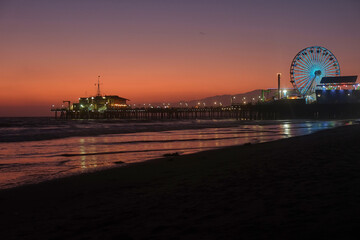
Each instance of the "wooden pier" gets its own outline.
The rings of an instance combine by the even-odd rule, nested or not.
[[[177,119],[232,119],[230,118],[241,119],[241,112],[240,108],[223,108],[217,107],[219,108],[137,108],[131,109],[131,108],[112,110],[108,110],[103,112],[81,111],[72,111],[66,108],[56,109],[52,109],[53,112],[55,112],[55,118],[66,119],[145,119],[154,120]]]
[[[360,104],[300,104],[289,101],[250,105],[242,105],[227,107],[184,108],[128,108],[113,110],[108,110],[103,112],[83,111],[72,111],[67,108],[51,109],[55,114],[55,118],[62,119],[138,119],[151,120],[192,119],[227,119],[250,120],[267,120],[290,119],[333,119],[360,118]]]

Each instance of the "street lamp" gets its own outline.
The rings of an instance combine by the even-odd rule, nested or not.
[[[284,90],[283,91],[284,96],[286,99],[287,95],[287,90],[286,89]]]

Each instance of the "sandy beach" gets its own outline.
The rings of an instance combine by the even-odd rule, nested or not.
[[[319,239],[358,239],[359,235],[357,230],[360,226],[360,150],[359,145],[360,125],[352,125],[321,131],[314,134],[258,144],[248,144],[181,156],[174,156],[102,171],[91,173],[0,191],[0,239],[305,239],[317,237]]]

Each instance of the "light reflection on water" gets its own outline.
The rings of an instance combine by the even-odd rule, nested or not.
[[[124,134],[104,135],[93,137],[76,137],[43,141],[37,141],[6,143],[0,143],[0,188],[7,188],[29,183],[34,183],[54,178],[101,168],[116,166],[115,162],[121,161],[127,163],[138,162],[160,157],[167,153],[174,153],[187,154],[209,149],[242,144],[250,142],[255,143],[270,141],[288,137],[308,134],[320,130],[346,124],[348,122],[326,121],[316,122],[312,121],[301,123],[288,121],[270,125],[241,125],[237,127],[181,130],[157,132],[145,132]]]

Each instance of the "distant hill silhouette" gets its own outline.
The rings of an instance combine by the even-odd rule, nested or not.
[[[230,106],[232,102],[240,104],[252,102],[252,103],[256,103],[261,99],[262,95],[262,89],[258,89],[249,92],[232,95],[222,95],[212,96],[200,99],[196,99],[187,101],[185,100],[177,102],[171,102],[169,107],[183,107],[208,106],[206,107],[213,106]],[[276,95],[277,89],[271,89],[266,91],[265,91],[263,97],[267,100],[272,99]],[[152,103],[151,105],[155,107],[165,105],[162,103]],[[164,104],[168,106],[168,103]],[[233,97],[233,101],[231,100]]]

